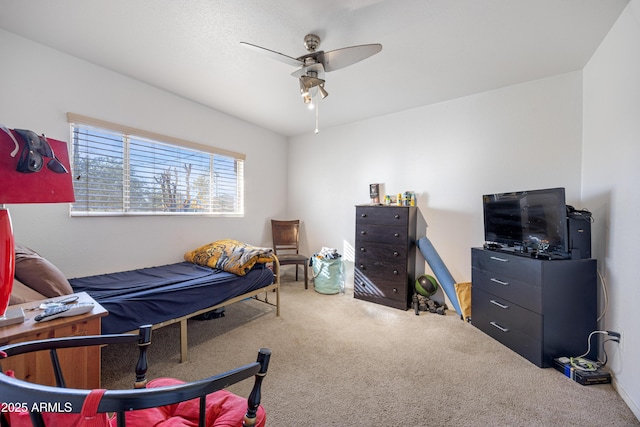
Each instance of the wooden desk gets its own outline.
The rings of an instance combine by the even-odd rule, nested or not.
[[[41,301],[20,304],[14,307],[22,307],[25,311],[25,322],[0,328],[0,345],[35,340],[73,336],[94,335],[101,335],[101,318],[109,313],[87,294],[83,292],[75,294],[79,296],[78,302],[94,302],[94,308],[89,313],[70,317],[64,317],[44,322],[36,322],[33,318],[43,310],[26,310],[40,305]],[[100,377],[101,367],[100,346],[63,349],[57,350],[67,387],[86,389],[100,388]],[[16,377],[30,382],[47,385],[56,385],[48,350],[28,354],[16,356],[0,361],[3,371],[14,370]],[[69,296],[47,299],[52,301],[64,299]]]

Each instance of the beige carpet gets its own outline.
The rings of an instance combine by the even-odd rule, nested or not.
[[[316,427],[347,426],[640,426],[639,422],[610,385],[583,386],[568,379],[554,369],[540,369],[462,320],[453,311],[444,316],[428,313],[417,316],[411,310],[403,311],[357,300],[348,289],[346,295],[321,295],[286,275],[283,279],[281,317],[275,317],[275,308],[254,300],[243,301],[227,307],[225,317],[207,321],[189,321],[189,361],[180,365],[177,324],[155,331],[149,355],[150,363],[149,378],[172,376],[189,381],[212,375],[255,360],[259,346],[272,349],[271,365],[263,384],[262,403],[267,412],[268,427],[309,426]],[[137,349],[109,347],[103,350],[103,388],[131,388]],[[230,387],[237,394],[248,395],[252,381]]]

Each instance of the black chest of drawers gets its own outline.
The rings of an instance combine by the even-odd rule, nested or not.
[[[580,356],[587,350],[589,334],[597,328],[597,283],[596,260],[591,259],[575,260],[543,260],[506,253],[472,248],[472,324],[541,368],[553,366],[553,359],[562,356]],[[589,358],[595,358],[594,341]]]
[[[383,206],[356,206],[355,262],[354,267],[354,297],[360,299],[393,307],[406,310],[411,304],[412,288],[415,272],[415,248],[417,207]]]

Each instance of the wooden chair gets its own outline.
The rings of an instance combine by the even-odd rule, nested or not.
[[[271,220],[273,241],[274,247],[274,252],[278,259],[280,265],[296,265],[296,281],[298,281],[298,265],[302,265],[304,269],[304,277],[305,289],[308,289],[308,265],[309,257],[299,253],[299,232],[300,220]]]
[[[260,406],[262,380],[266,374],[271,352],[267,349],[260,349],[256,362],[204,379],[188,383],[168,378],[146,381],[147,362],[146,351],[151,342],[151,325],[144,325],[138,334],[97,335],[47,339],[6,345],[0,348],[0,361],[10,356],[49,349],[57,387],[36,384],[14,378],[0,370],[0,396],[6,405],[13,404],[18,411],[0,413],[0,425],[5,426],[16,424],[24,425],[25,420],[30,420],[33,426],[106,426],[111,424],[147,427],[170,418],[180,418],[197,422],[199,426],[236,425],[250,426],[264,425],[265,419],[264,409]],[[66,388],[64,379],[57,356],[57,349],[137,342],[139,347],[139,356],[135,371],[135,388],[130,390],[86,390]],[[253,388],[247,400],[222,389],[245,379],[255,376]],[[110,419],[106,413],[115,413],[115,418]]]

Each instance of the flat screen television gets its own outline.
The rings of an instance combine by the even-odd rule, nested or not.
[[[483,195],[484,231],[485,242],[495,249],[508,249],[522,252],[555,255],[563,257],[569,253],[568,245],[567,212],[564,187],[535,190]]]

